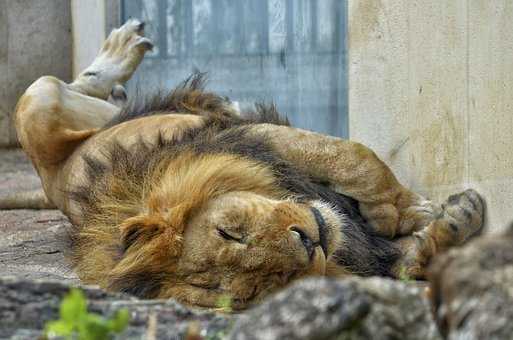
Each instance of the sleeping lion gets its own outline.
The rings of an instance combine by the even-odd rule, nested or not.
[[[308,275],[342,276],[347,275],[368,275],[424,277],[427,264],[436,253],[463,242],[482,227],[484,210],[482,199],[473,189],[453,195],[441,207],[402,186],[388,167],[370,150],[361,144],[291,127],[279,115],[274,107],[259,105],[254,112],[239,112],[224,98],[204,90],[201,74],[193,76],[171,92],[122,109],[108,101],[109,95],[117,104],[127,98],[121,85],[129,79],[153,43],[143,35],[144,23],[131,20],[110,34],[93,63],[69,85],[51,76],[41,77],[29,87],[20,99],[15,112],[15,122],[20,143],[38,171],[47,199],[68,216],[74,227],[71,231],[71,260],[78,275],[84,283],[97,284],[108,290],[126,292],[142,298],[173,298],[191,305],[215,307],[221,297],[229,296],[235,309],[244,308],[293,281]]]

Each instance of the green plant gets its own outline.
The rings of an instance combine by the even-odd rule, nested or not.
[[[231,296],[227,295],[222,295],[216,302],[217,307],[219,311],[223,312],[230,313],[233,311],[232,306],[233,302]]]
[[[405,265],[401,266],[399,273],[399,280],[400,280],[407,283],[412,281],[412,279],[407,272],[407,269]]]
[[[45,333],[46,337],[53,337],[58,336],[68,339],[91,340],[96,340],[111,339],[115,333],[120,333],[125,329],[129,321],[129,315],[128,310],[124,309],[118,310],[111,318],[107,319],[97,314],[87,312],[87,301],[82,291],[78,289],[73,288],[63,299],[60,306],[60,319],[47,322],[45,326]]]

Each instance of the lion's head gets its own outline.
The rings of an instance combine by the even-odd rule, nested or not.
[[[131,206],[127,197],[133,194],[134,189],[126,180],[130,174],[116,174],[105,179],[110,189],[103,193],[95,192],[96,211],[82,234],[77,261],[79,275],[87,281],[93,281],[113,290],[125,291],[145,298],[174,298],[189,304],[214,308],[224,296],[230,297],[234,308],[243,308],[297,278],[307,275],[326,275],[327,260],[335,251],[340,240],[340,218],[332,208],[318,200],[299,200],[279,186],[273,170],[265,164],[232,154],[199,154],[183,152],[170,161],[154,167],[149,184],[138,184],[142,197],[143,207],[134,200]],[[112,215],[124,216],[128,214],[129,218],[120,218],[119,223],[112,223]],[[107,241],[104,230],[111,228],[112,235]],[[124,202],[121,208],[115,202]]]

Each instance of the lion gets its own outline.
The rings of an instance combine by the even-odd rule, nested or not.
[[[253,112],[240,112],[227,99],[204,90],[202,75],[194,75],[170,93],[163,93],[132,105],[114,105],[126,100],[123,84],[129,79],[153,43],[144,36],[144,24],[134,18],[111,32],[93,63],[70,84],[48,75],[34,82],[21,97],[15,110],[15,123],[20,143],[37,170],[46,198],[71,220],[71,261],[82,282],[144,298],[173,298],[185,304],[204,307],[216,307],[221,298],[228,296],[234,309],[246,308],[293,281],[306,276],[341,276],[354,275],[423,278],[430,259],[439,252],[462,243],[482,228],[484,211],[483,199],[472,189],[452,196],[440,206],[405,188],[373,151],[361,144],[292,127],[279,114],[273,105],[258,105]]]

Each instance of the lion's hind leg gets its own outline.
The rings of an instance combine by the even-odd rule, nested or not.
[[[106,101],[110,95],[115,99],[125,96],[122,84],[132,76],[147,51],[153,46],[150,40],[143,36],[144,24],[136,20],[130,20],[122,26],[111,33],[104,43],[98,55],[91,65],[78,76],[74,82],[68,84],[52,76],[45,76],[38,79],[27,89],[18,102],[14,116],[18,138],[24,150],[32,161],[37,170],[48,198],[30,193],[20,193],[19,197],[12,197],[0,202],[0,207],[45,206],[50,202],[56,203],[63,194],[58,174],[71,154],[86,140],[119,114],[120,108]]]
[[[105,101],[111,94],[117,97],[122,96],[121,84],[128,80],[136,69],[147,51],[153,47],[150,40],[142,35],[144,24],[136,20],[130,20],[121,27],[112,31],[104,43],[98,55],[91,65],[79,75],[73,83],[67,84],[55,77],[47,76],[38,79],[30,86],[19,100],[15,114],[16,127],[21,144],[39,170],[43,168],[55,167],[69,156],[79,144],[96,132],[119,113],[119,108]]]
[[[393,270],[396,276],[399,277],[406,275],[413,278],[424,278],[426,268],[431,258],[437,254],[446,250],[451,247],[460,245],[477,233],[482,229],[484,222],[485,205],[483,200],[475,190],[470,189],[461,193],[450,196],[442,206],[442,210],[440,214],[424,228],[416,232],[411,236],[400,237],[396,242],[401,249],[403,254],[402,258],[396,263]]]

